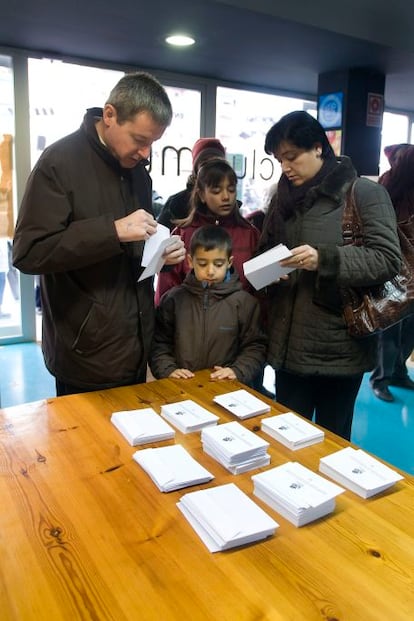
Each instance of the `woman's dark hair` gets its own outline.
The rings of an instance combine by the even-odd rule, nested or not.
[[[335,158],[333,150],[328,140],[324,129],[318,121],[308,113],[304,111],[295,111],[285,115],[276,123],[271,128],[266,135],[264,151],[268,154],[274,154],[282,142],[289,142],[296,146],[307,151],[311,150],[316,144],[320,144],[322,148],[322,159],[326,159]]]
[[[379,182],[385,186],[390,196],[395,208],[397,208],[399,203],[403,201],[414,201],[414,145],[405,145],[398,153],[392,168],[380,178]]]
[[[201,227],[194,232],[191,238],[190,247],[190,255],[193,257],[197,249],[201,248],[207,251],[218,249],[222,249],[226,252],[228,259],[231,255],[232,251],[232,239],[226,230],[222,227],[215,225],[208,225]]]
[[[234,170],[226,160],[221,158],[216,158],[205,161],[198,170],[190,201],[190,210],[189,214],[185,219],[172,221],[179,226],[187,226],[191,224],[196,212],[208,213],[208,209],[204,202],[200,199],[200,193],[208,188],[217,187],[222,181],[226,179],[233,185],[237,186],[237,176]],[[237,203],[233,212],[235,219],[239,224],[251,226],[241,215]]]

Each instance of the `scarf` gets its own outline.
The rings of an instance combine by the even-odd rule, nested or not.
[[[276,200],[277,202],[277,209],[285,222],[297,212],[303,210],[306,196],[311,189],[320,185],[323,180],[328,174],[334,170],[337,165],[336,159],[330,158],[324,160],[322,166],[316,175],[299,186],[294,186],[283,173],[278,183]]]

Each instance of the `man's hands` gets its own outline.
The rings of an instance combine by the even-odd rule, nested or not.
[[[157,222],[146,210],[139,209],[124,217],[114,221],[117,234],[120,242],[146,241],[157,231]],[[186,252],[183,241],[179,238],[172,241],[164,251],[165,264],[172,265],[182,262],[185,258]]]
[[[183,241],[178,237],[168,245],[164,251],[163,257],[164,257],[166,265],[173,265],[179,263],[183,261],[186,255],[186,250]]]
[[[156,220],[146,211],[141,208],[114,222],[117,234],[120,242],[124,242],[143,241],[148,240],[150,236],[156,232],[157,224]]]

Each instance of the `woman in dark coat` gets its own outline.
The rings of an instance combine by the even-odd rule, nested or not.
[[[286,278],[268,289],[269,308],[268,313],[269,346],[267,362],[276,370],[276,400],[311,420],[315,414],[315,422],[346,438],[350,439],[354,405],[364,372],[374,367],[376,339],[356,340],[348,335],[342,312],[341,288],[349,286],[367,286],[384,282],[396,274],[400,268],[401,257],[394,210],[388,195],[382,186],[366,179],[359,179],[349,157],[336,158],[320,123],[306,112],[298,111],[285,116],[268,131],[264,149],[281,163],[282,174],[268,210],[259,245],[260,253],[282,242],[292,250],[292,256],[281,264],[296,269]],[[364,246],[342,245],[342,217],[347,191],[356,179],[355,193],[364,229]]]

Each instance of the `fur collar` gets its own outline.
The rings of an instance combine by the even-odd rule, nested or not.
[[[327,197],[339,204],[343,201],[343,198],[348,189],[357,176],[356,171],[349,157],[345,156],[337,157],[338,165],[334,169],[325,176],[320,185],[312,187],[306,195],[303,207],[308,208],[314,203],[318,196],[322,195]]]

